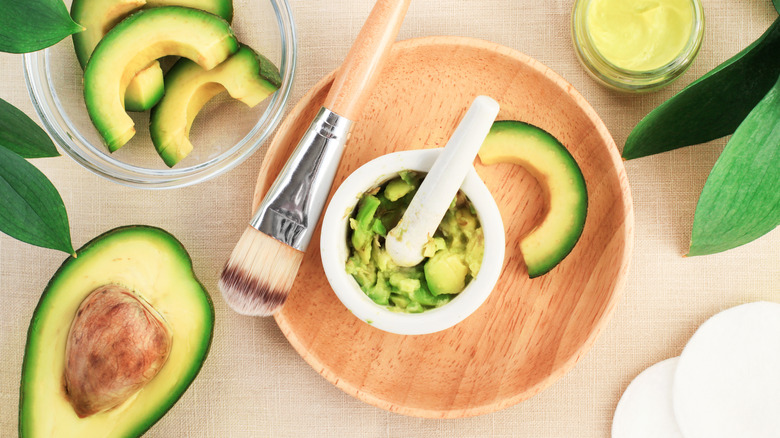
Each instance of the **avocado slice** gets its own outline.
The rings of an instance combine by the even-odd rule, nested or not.
[[[195,60],[205,69],[213,68],[238,50],[238,43],[229,24],[224,19],[200,10],[175,6],[168,6],[139,11],[125,19],[108,32],[95,49],[87,65],[84,75],[84,96],[89,115],[111,152],[125,144],[135,133],[134,123],[124,110],[124,95],[130,81],[139,71],[158,58],[170,55],[182,56]]]
[[[19,432],[21,437],[136,437],[141,435],[165,414],[181,396],[198,373],[208,352],[213,335],[214,309],[208,293],[193,274],[191,261],[185,249],[172,235],[158,228],[143,226],[129,226],[112,230],[92,240],[65,261],[47,285],[33,314],[29,328],[23,364],[20,395]],[[167,355],[156,362],[158,369],[156,375],[145,383],[141,391],[133,390],[116,406],[116,400],[108,400],[113,394],[86,394],[90,400],[108,406],[108,410],[93,413],[89,406],[77,413],[75,405],[86,406],[74,400],[85,394],[79,394],[73,381],[80,375],[90,375],[90,367],[101,367],[88,362],[86,371],[71,366],[71,359],[79,354],[70,334],[80,327],[79,319],[115,314],[93,308],[95,293],[114,297],[108,308],[114,310],[121,303],[146,315],[156,315],[163,327],[153,328],[161,336],[170,336]],[[120,324],[108,324],[108,331],[127,332]],[[93,347],[112,344],[98,341]]]
[[[549,204],[546,215],[538,225],[521,240],[520,247],[531,278],[537,277],[548,272],[561,262],[572,250],[582,234],[586,218],[587,208],[587,190],[584,178],[578,165],[566,148],[552,135],[540,128],[518,121],[499,121],[494,123],[479,152],[480,161],[486,165],[503,162],[521,165],[536,178],[545,193]]]
[[[222,17],[229,22],[232,20],[233,10],[232,0],[78,0],[74,0],[71,6],[71,16],[74,21],[85,27],[84,31],[73,35],[73,42],[76,54],[81,67],[85,68],[92,53],[99,42],[110,29],[130,14],[144,7],[181,6],[203,10]],[[153,61],[150,65],[140,72],[131,82],[125,94],[125,108],[129,111],[145,111],[155,105],[163,95],[163,73],[158,61]]]
[[[189,140],[190,129],[195,118],[205,104],[212,98],[223,91],[227,91],[231,97],[241,101],[252,108],[277,90],[281,84],[281,78],[278,70],[270,61],[243,44],[235,54],[211,70],[205,70],[196,63],[187,59],[180,59],[165,76],[165,95],[158,105],[153,108],[150,118],[150,134],[158,153],[170,168],[192,152],[193,146]]]

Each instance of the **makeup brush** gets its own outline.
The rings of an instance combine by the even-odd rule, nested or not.
[[[240,314],[256,316],[269,316],[279,309],[286,300],[327,198],[353,121],[358,116],[377,80],[409,6],[410,0],[381,0],[377,1],[336,76],[325,102],[257,209],[253,218],[234,249],[220,277],[219,286],[228,305]]]

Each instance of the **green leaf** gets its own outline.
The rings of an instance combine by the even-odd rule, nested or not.
[[[64,38],[74,33],[82,31],[84,29],[72,20],[62,0],[1,0],[0,13],[0,51],[12,53],[23,53],[37,51],[55,44]]]
[[[773,0],[774,5],[779,14],[780,12],[780,0]]]
[[[778,18],[762,36],[747,48],[694,82],[650,113],[636,126],[627,139],[623,152],[624,159],[632,159],[659,153],[686,146],[707,142],[733,133],[748,114],[774,84],[780,72],[780,18]]]
[[[0,148],[0,220],[0,230],[12,237],[24,242],[73,254],[67,213],[61,198],[56,189],[44,174],[20,156],[4,148]]]
[[[58,152],[48,135],[32,120],[24,113],[4,100],[0,98],[0,147],[4,147],[14,152],[23,157],[28,158],[50,157],[59,156]]]
[[[780,77],[775,85],[746,118],[736,131],[716,163],[708,178],[697,205],[695,214],[689,256],[704,255],[724,251],[752,241],[774,229],[780,224],[780,135]]]

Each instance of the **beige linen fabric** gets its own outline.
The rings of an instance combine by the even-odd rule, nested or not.
[[[686,250],[698,194],[725,141],[724,140],[625,163],[636,209],[636,238],[634,254],[625,291],[613,318],[590,352],[569,374],[534,398],[498,412],[473,418],[446,421],[411,418],[389,413],[348,396],[323,379],[296,354],[271,319],[255,319],[236,315],[225,306],[216,286],[218,273],[250,217],[249,203],[263,152],[258,153],[229,173],[193,187],[163,191],[145,191],[123,187],[99,178],[65,157],[34,161],[58,188],[69,211],[74,245],[78,247],[98,234],[116,226],[139,223],[159,226],[177,235],[192,256],[196,273],[212,293],[218,319],[211,353],[201,373],[177,405],[146,435],[152,437],[453,437],[609,437],[613,409],[631,378],[653,363],[678,355],[695,328],[711,315],[731,306],[756,300],[780,300],[780,233],[776,230],[758,241],[719,255],[686,259],[681,256]],[[622,95],[599,86],[581,68],[571,47],[569,24],[572,0],[414,0],[401,32],[400,39],[432,35],[460,35],[492,40],[535,57],[570,81],[598,111],[621,148],[635,122],[665,99],[754,40],[777,17],[768,0],[703,0],[708,25],[703,47],[692,68],[677,83],[657,93],[643,96]],[[61,253],[28,246],[2,235],[0,239],[0,437],[15,436],[17,428],[18,390],[27,325],[42,290],[65,256]],[[291,102],[296,102],[313,84],[339,64],[372,5],[368,0],[291,0],[300,42],[299,68]],[[0,55],[0,96],[35,118],[24,84],[21,55]]]

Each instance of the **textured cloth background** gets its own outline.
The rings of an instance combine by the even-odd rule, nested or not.
[[[613,318],[593,348],[570,373],[534,398],[499,412],[474,418],[445,421],[411,418],[385,412],[342,393],[311,369],[289,345],[272,320],[241,317],[226,308],[216,286],[218,273],[250,217],[250,199],[263,154],[262,150],[233,171],[196,186],[177,190],[149,191],[127,188],[101,179],[64,157],[34,161],[58,188],[68,209],[75,248],[112,227],[138,223],[159,226],[178,236],[192,256],[197,274],[213,295],[218,320],[212,350],[198,378],[175,407],[146,435],[152,437],[359,437],[443,436],[528,437],[609,437],[613,409],[630,379],[650,365],[678,354],[696,328],[712,314],[737,304],[758,300],[780,301],[780,233],[776,230],[755,243],[718,255],[686,259],[681,256],[687,249],[695,204],[708,174],[726,141],[722,140],[626,163],[636,209],[636,243],[626,288]],[[495,41],[530,55],[552,68],[575,86],[601,115],[620,148],[636,121],[668,97],[757,38],[777,16],[768,0],[703,0],[707,19],[705,43],[692,68],[675,84],[655,94],[635,96],[612,92],[595,83],[580,66],[571,47],[569,23],[573,0],[415,0],[401,31],[400,39],[432,35],[462,35]],[[31,247],[0,234],[0,437],[16,435],[19,381],[27,325],[43,288],[65,257],[62,253]],[[291,0],[299,37],[299,68],[289,109],[313,84],[339,64],[373,3],[367,0]],[[21,55],[0,55],[0,96],[36,119],[24,84]]]

